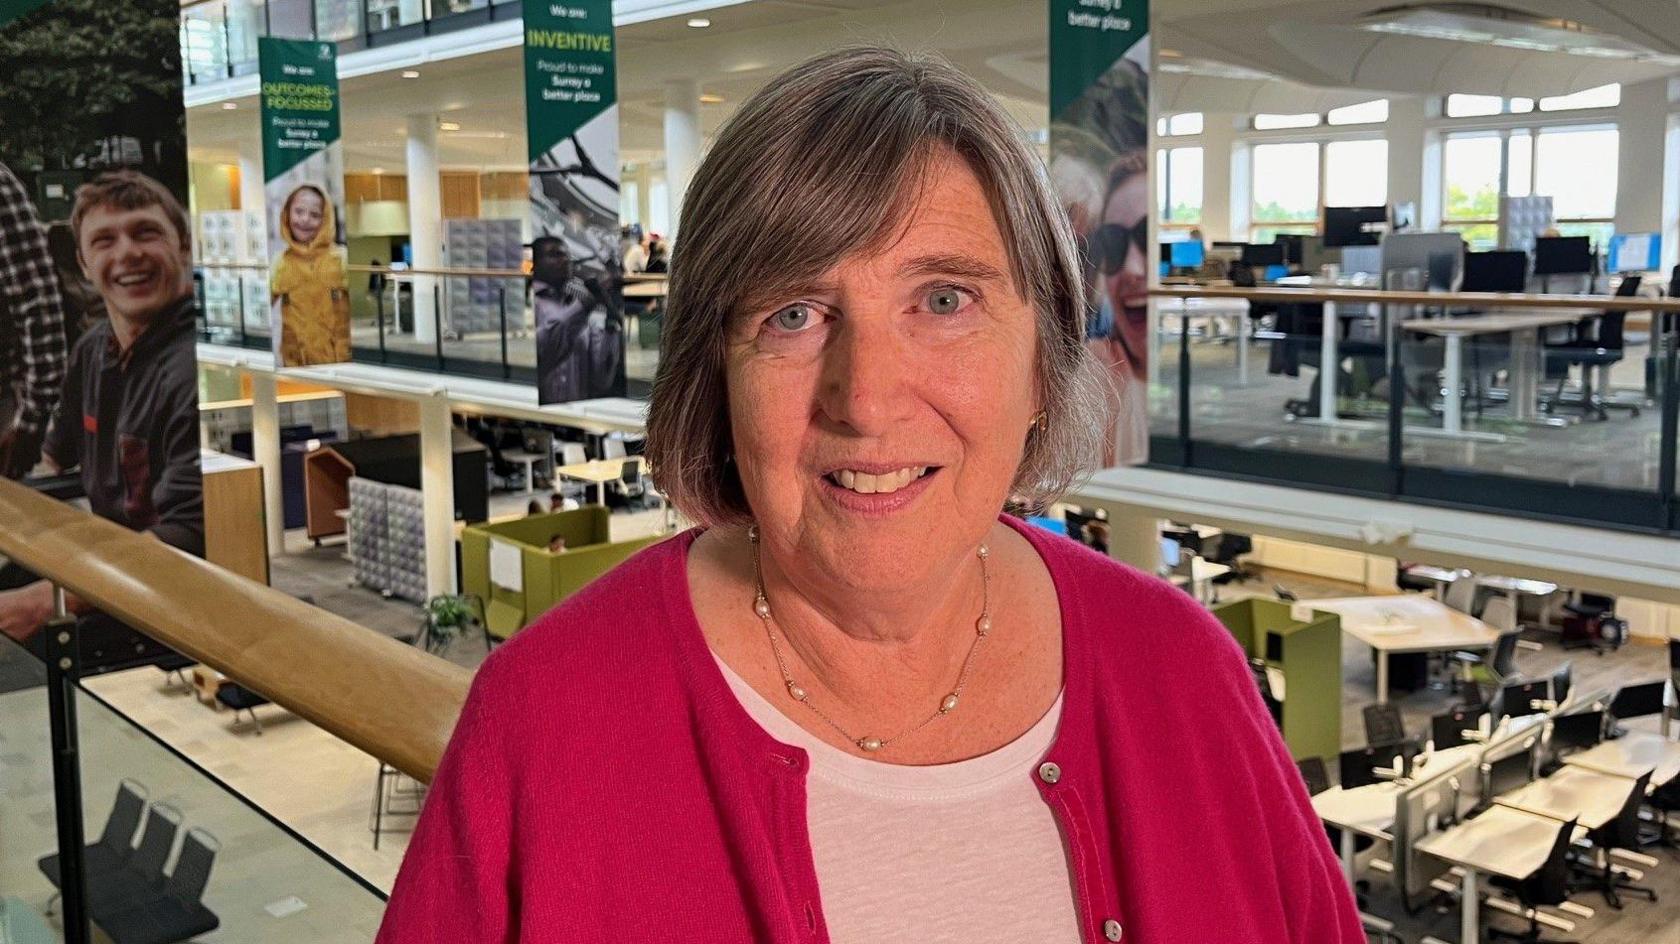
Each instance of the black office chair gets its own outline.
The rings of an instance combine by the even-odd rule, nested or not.
[[[1571,820],[1561,825],[1548,857],[1538,870],[1524,879],[1513,879],[1502,876],[1490,876],[1489,881],[1495,887],[1511,892],[1525,909],[1529,926],[1524,932],[1513,932],[1489,926],[1485,937],[1490,940],[1512,940],[1538,944],[1543,944],[1538,919],[1538,908],[1543,905],[1558,905],[1567,900],[1571,889],[1568,857],[1577,821]]]
[[[1391,703],[1379,705],[1367,705],[1362,711],[1367,743],[1374,745],[1399,743],[1407,739],[1402,715],[1399,706]]]
[[[1601,420],[1607,419],[1607,402],[1594,390],[1592,376],[1595,369],[1612,365],[1621,361],[1625,353],[1624,327],[1627,313],[1606,311],[1593,318],[1585,319],[1576,325],[1575,336],[1564,342],[1544,346],[1544,357],[1547,376],[1557,376],[1559,381],[1557,389],[1546,407],[1552,409],[1563,402],[1563,390],[1568,380],[1571,366],[1582,367],[1581,394],[1581,408],[1583,413]],[[1640,278],[1631,275],[1618,286],[1617,297],[1630,297],[1636,294],[1640,286]],[[1639,416],[1639,405],[1629,404],[1630,415]]]
[[[128,865],[134,853],[134,839],[145,814],[147,790],[136,781],[125,779],[119,785],[114,805],[98,840],[83,847],[83,873],[91,887]],[[38,859],[38,867],[56,889],[62,887],[59,853],[53,853]]]
[[[1257,572],[1244,567],[1239,559],[1241,555],[1253,553],[1253,541],[1250,535],[1225,532],[1219,541],[1210,558],[1212,562],[1229,566],[1231,570],[1214,578],[1212,582],[1217,585],[1246,581],[1257,576]]]
[[[1310,795],[1315,796],[1330,789],[1332,785],[1329,780],[1325,760],[1320,757],[1309,757],[1298,760],[1297,765]],[[1339,857],[1342,834],[1340,829],[1325,824],[1325,832],[1333,850]],[[1372,847],[1374,841],[1370,837],[1358,836],[1355,841],[1356,853]]]
[[[1459,708],[1431,717],[1431,737],[1435,750],[1445,750],[1468,743],[1463,732],[1476,730],[1482,717],[1489,712],[1483,708]]]
[[[1610,907],[1619,910],[1623,908],[1621,893],[1626,892],[1643,896],[1654,902],[1658,901],[1656,892],[1650,888],[1637,885],[1611,863],[1609,854],[1612,849],[1637,850],[1641,844],[1639,811],[1644,801],[1653,771],[1646,771],[1634,784],[1622,809],[1615,819],[1589,832],[1588,837],[1604,857],[1603,868],[1578,862],[1576,867],[1587,876],[1586,880],[1578,883],[1575,887],[1595,889],[1601,893]]]
[[[1582,592],[1565,604],[1560,630],[1560,642],[1564,649],[1591,648],[1601,657],[1605,651],[1618,649],[1627,637],[1626,623],[1615,615],[1616,597],[1607,595]]]
[[[1483,703],[1478,684],[1484,682],[1491,688],[1496,690],[1501,687],[1506,679],[1516,675],[1515,654],[1521,635],[1521,630],[1513,630],[1499,634],[1491,656],[1487,658],[1478,653],[1463,651],[1453,652],[1449,659],[1463,669],[1461,681],[1477,699],[1476,704]]]
[[[219,928],[219,918],[203,904],[202,899],[220,844],[212,835],[201,829],[195,828],[187,832],[172,872],[162,886],[153,893],[136,900],[123,909],[99,915],[98,922],[114,944],[175,944]]]

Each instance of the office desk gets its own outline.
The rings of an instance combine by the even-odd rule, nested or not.
[[[1345,633],[1372,647],[1376,654],[1376,702],[1385,705],[1388,699],[1389,659],[1390,654],[1466,650],[1473,651],[1491,649],[1497,640],[1499,633],[1484,623],[1422,594],[1395,595],[1303,601],[1292,606],[1300,611],[1322,610],[1338,613]]]
[[[637,456],[596,460],[582,463],[558,466],[554,469],[555,475],[595,484],[597,488],[598,504],[605,506],[604,492],[606,483],[622,478],[623,464],[627,461],[643,463],[642,457]]]
[[[1477,585],[1498,591],[1507,596],[1511,601],[1513,614],[1520,614],[1520,596],[1527,595],[1546,597],[1560,589],[1557,584],[1551,582],[1505,576],[1489,575],[1476,577]]]
[[[1588,829],[1595,829],[1615,819],[1625,805],[1634,780],[1597,772],[1584,767],[1567,766],[1548,777],[1535,781],[1509,793],[1493,798],[1496,804],[1562,821],[1577,817],[1579,825]]]
[[[1355,879],[1354,864],[1356,834],[1386,841],[1391,840],[1390,831],[1396,816],[1396,805],[1401,793],[1411,785],[1432,778],[1479,757],[1486,745],[1472,743],[1430,753],[1410,782],[1384,781],[1348,790],[1337,785],[1310,798],[1315,813],[1323,823],[1342,830],[1340,854],[1344,874],[1351,885]]]
[[[1643,731],[1630,731],[1622,737],[1602,742],[1592,748],[1565,758],[1564,764],[1619,777],[1634,779],[1648,770],[1654,771],[1650,783],[1651,789],[1661,786],[1680,776],[1680,741],[1672,741],[1654,733]]]
[[[1249,380],[1249,351],[1252,334],[1252,323],[1249,316],[1250,304],[1246,299],[1226,298],[1179,298],[1176,305],[1171,301],[1163,300],[1158,311],[1160,315],[1174,314],[1186,319],[1206,318],[1213,320],[1235,321],[1235,334],[1237,341],[1238,385],[1246,385]],[[1155,350],[1150,351],[1151,363],[1159,363],[1159,335],[1157,331],[1153,334]]]
[[[1476,944],[1479,940],[1479,875],[1485,873],[1519,880],[1531,875],[1544,864],[1550,853],[1561,825],[1558,820],[1496,805],[1476,817],[1446,830],[1430,834],[1414,844],[1415,851],[1433,856],[1464,870],[1461,893],[1461,944]],[[1583,836],[1587,830],[1577,825],[1575,839]]]
[[[552,456],[519,450],[502,451],[502,457],[509,461],[523,464],[526,470],[524,494],[531,495],[534,491],[534,473],[537,463],[552,464]]]
[[[1342,314],[1336,302],[1324,301],[1322,305],[1322,319],[1320,343],[1320,366],[1317,386],[1319,406],[1318,417],[1307,422],[1330,426],[1353,425],[1360,421],[1345,421],[1340,419],[1337,408],[1337,390],[1340,322],[1342,318],[1364,316],[1354,313]],[[1298,287],[1378,290],[1382,287],[1378,279],[1350,276],[1327,279],[1317,275],[1285,276],[1274,283],[1281,287]],[[1303,303],[1312,304],[1314,300],[1306,299]]]
[[[1508,401],[1513,417],[1519,421],[1532,422],[1536,419],[1539,378],[1541,374],[1539,332],[1541,328],[1574,323],[1597,312],[1590,309],[1541,309],[1537,310],[1497,310],[1474,316],[1407,320],[1399,326],[1406,331],[1439,336],[1444,339],[1443,387],[1449,392],[1443,403],[1443,430],[1447,435],[1462,436],[1462,406],[1459,396],[1463,379],[1463,339],[1470,336],[1509,333],[1511,337],[1511,366]]]
[[[668,292],[667,282],[663,279],[655,281],[644,281],[627,284],[622,289],[623,297],[641,299],[664,298]]]

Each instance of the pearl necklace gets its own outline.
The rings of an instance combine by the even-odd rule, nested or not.
[[[921,729],[935,720],[954,711],[969,679],[976,654],[991,630],[989,591],[988,547],[983,543],[977,548],[976,555],[980,562],[982,577],[982,612],[975,624],[975,638],[966,656],[955,687],[941,701],[937,709],[917,724],[889,738],[874,736],[855,737],[810,700],[807,691],[794,680],[783,653],[774,624],[763,581],[759,552],[759,532],[756,524],[749,526],[748,535],[751,546],[756,590],[754,612],[763,623],[787,691],[792,698],[810,708],[820,719],[862,750],[873,753]]]

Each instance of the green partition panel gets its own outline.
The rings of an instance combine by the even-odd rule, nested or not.
[[[1255,598],[1232,602],[1213,608],[1214,615],[1230,630],[1249,657],[1265,659],[1283,671],[1284,687],[1282,733],[1293,758],[1334,757],[1341,752],[1342,676],[1341,631],[1339,617],[1332,613],[1313,610],[1311,621],[1299,621],[1292,617],[1290,604],[1275,599]],[[1268,636],[1276,636],[1276,643],[1268,646]]]

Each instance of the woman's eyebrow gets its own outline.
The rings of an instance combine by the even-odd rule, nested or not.
[[[986,262],[967,254],[959,253],[934,253],[915,257],[907,261],[900,269],[901,275],[908,277],[927,275],[954,275],[984,281],[1005,282],[1005,275],[997,268]]]

